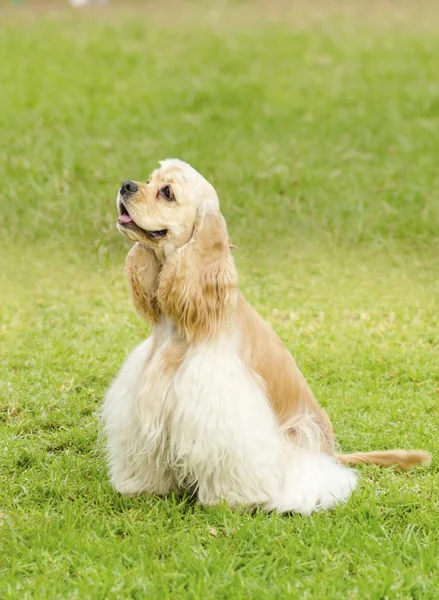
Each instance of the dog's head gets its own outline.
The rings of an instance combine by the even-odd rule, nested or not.
[[[218,197],[213,187],[196,171],[189,165],[176,159],[161,162],[161,168],[153,172],[146,184],[125,180],[118,195],[117,202],[119,212],[118,230],[132,240],[140,242],[129,255],[128,271],[138,311],[155,322],[163,315],[175,323],[179,332],[188,340],[207,340],[220,333],[237,302],[237,274],[231,251],[231,245],[225,221],[220,212]]]
[[[212,204],[219,208],[219,201],[213,186],[188,164],[177,159],[168,159],[160,163],[161,167],[153,172],[145,184],[128,180],[123,183],[116,198],[119,214],[117,227],[120,232],[133,241],[141,242],[155,250],[161,247],[171,251],[187,243],[192,235],[200,208],[207,203]]]

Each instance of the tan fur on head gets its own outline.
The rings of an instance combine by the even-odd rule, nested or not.
[[[154,171],[146,183],[136,182],[136,191],[125,196],[119,193],[117,199],[118,210],[123,205],[132,220],[129,226],[120,222],[117,227],[121,233],[133,241],[140,242],[153,250],[159,260],[162,261],[178,248],[185,244],[191,239],[198,212],[202,206],[210,205],[219,211],[219,204],[218,197],[212,185],[194,169],[186,163],[177,159],[169,159],[161,162],[161,168]],[[167,188],[171,191],[170,199],[162,192]],[[158,231],[166,233],[157,237],[150,234]]]

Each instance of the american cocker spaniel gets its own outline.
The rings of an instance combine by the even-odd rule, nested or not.
[[[238,278],[225,221],[220,212],[218,197],[213,186],[188,164],[176,159],[163,161],[146,183],[124,181],[117,198],[119,231],[135,243],[128,255],[126,268],[134,306],[141,317],[153,325],[152,335],[131,353],[111,387],[104,402],[103,413],[112,485],[122,494],[150,493],[163,496],[180,489],[194,489],[201,505],[213,505],[223,501],[232,506],[259,506],[266,510],[309,514],[317,509],[327,509],[347,500],[357,483],[357,473],[345,465],[363,462],[405,468],[430,462],[430,454],[420,451],[388,451],[337,455],[332,425],[326,412],[320,407],[293,358],[278,336],[247,302],[238,288]]]

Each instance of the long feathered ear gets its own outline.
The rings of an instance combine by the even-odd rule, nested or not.
[[[126,269],[132,300],[135,308],[138,314],[147,321],[154,323],[158,321],[160,317],[160,309],[157,297],[157,283],[160,266],[154,252],[141,243],[136,243],[128,254],[126,264]]]
[[[188,340],[203,341],[217,337],[227,324],[236,304],[237,294],[237,274],[230,248],[230,242],[225,221],[217,207],[213,205],[207,204],[199,211],[191,240],[171,255],[163,265],[160,275],[157,295],[162,312],[176,324],[180,334]]]

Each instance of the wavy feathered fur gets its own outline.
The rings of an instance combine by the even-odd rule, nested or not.
[[[152,336],[132,352],[108,393],[103,410],[112,483],[121,493],[134,494],[145,492],[165,495],[176,489],[194,488],[201,503],[207,505],[226,500],[230,505],[260,506],[266,510],[295,511],[306,514],[347,500],[357,481],[356,473],[342,465],[366,462],[404,468],[429,463],[430,454],[420,451],[395,451],[347,454],[336,454],[333,429],[328,415],[319,405],[291,355],[273,330],[248,304],[238,289],[238,279],[227,228],[213,187],[191,167],[180,161],[166,161],[126,204],[136,225],[126,234],[137,242],[128,255],[127,271],[133,302],[138,314],[154,326]],[[175,203],[164,202],[160,192],[163,185],[172,186]],[[167,231],[163,240],[151,239],[148,231]]]

